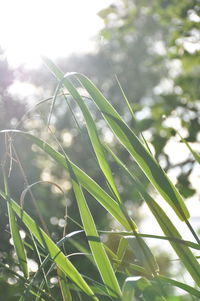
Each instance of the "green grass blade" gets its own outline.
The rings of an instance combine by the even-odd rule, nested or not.
[[[100,231],[100,230],[97,232],[102,233],[114,235],[129,236],[136,236],[137,235],[138,237],[149,238],[164,240],[166,240],[176,242],[180,244],[183,244],[191,248],[198,250],[200,250],[200,245],[199,245],[196,243],[186,240],[176,238],[172,237],[157,235],[148,234],[144,233],[137,233],[136,235],[132,232],[120,231]]]
[[[8,212],[10,228],[11,232],[11,237],[12,235],[14,245],[19,262],[21,268],[23,272],[25,277],[28,278],[29,276],[27,261],[27,259],[24,247],[19,231],[16,221],[15,214],[10,204],[9,203],[7,204],[8,208]]]
[[[170,243],[183,264],[184,264],[187,270],[190,274],[196,283],[196,284],[200,286],[200,266],[197,260],[191,251],[186,245],[180,244],[176,242],[170,241]],[[179,233],[168,217],[159,205],[148,195],[143,192],[142,196],[151,210],[160,226],[166,236],[174,237],[179,239],[183,239]]]
[[[20,235],[16,219],[15,214],[10,203],[8,201],[7,206],[8,212],[9,222],[11,233],[11,238],[12,236],[14,246],[20,266],[23,272],[25,277],[28,278],[29,276],[27,260],[26,252],[24,246],[22,239]],[[3,169],[4,182],[5,190],[8,196],[9,196],[9,189],[6,176],[4,171]]]
[[[83,192],[75,174],[71,165],[68,160],[67,162],[72,182],[73,189],[75,194],[79,209],[80,214],[90,247],[99,272],[106,287],[110,296],[113,297],[117,297],[121,296],[121,291],[116,277],[112,267],[106,253],[102,243],[101,242],[92,216],[84,196]]]
[[[159,279],[159,280],[168,284],[170,284],[174,286],[182,289],[192,295],[199,298],[200,300],[200,291],[188,285],[172,279],[171,279],[160,275],[156,277]]]
[[[136,118],[133,110],[131,106],[129,101],[128,100],[124,91],[119,80],[117,76],[115,76],[116,80],[121,92],[124,99],[126,103],[131,115],[134,120],[136,120]]]
[[[54,75],[59,81],[59,86],[64,85],[72,96],[75,99],[79,106],[84,116],[86,123],[88,131],[89,136],[90,138],[101,169],[103,172],[109,184],[118,200],[119,201],[120,201],[120,197],[116,186],[108,163],[105,157],[104,150],[98,136],[96,126],[90,113],[86,105],[85,104],[83,99],[77,90],[71,82],[66,78],[64,78],[64,74],[63,73],[52,61],[45,57],[43,57],[43,60],[48,67]],[[57,88],[57,92],[58,94],[58,90]]]
[[[127,97],[126,96],[126,95],[120,83],[120,81],[119,81],[117,76],[115,76],[119,87],[123,96],[124,99],[126,103],[132,117],[135,122],[137,122],[134,112]],[[146,147],[150,153],[151,153],[150,149],[146,140],[142,132],[140,132],[142,138],[146,146]],[[135,131],[134,133],[136,134]]]
[[[70,290],[67,283],[65,278],[65,274],[58,268],[57,267],[57,272],[59,280],[59,284],[61,289],[63,300],[64,301],[72,301],[72,297],[70,291]]]
[[[109,147],[106,147],[112,156],[116,161],[128,174],[134,183],[136,188],[148,206],[155,217],[162,230],[167,237],[171,237],[177,239],[177,241],[169,240],[170,243],[180,259],[196,283],[200,286],[200,266],[197,260],[193,254],[187,246],[182,243],[178,243],[178,239],[179,240],[182,240],[182,238],[178,231],[175,227],[171,221],[162,209],[153,199],[146,191],[142,183],[137,179],[136,179],[134,175],[123,163],[112,151]]]
[[[190,216],[187,208],[180,194],[176,188],[172,183],[166,174],[159,165],[153,157],[140,141],[134,133],[124,122],[118,113],[103,95],[87,77],[83,75],[78,73],[74,73],[68,74],[65,78],[63,73],[51,60],[47,58],[42,59],[54,75],[59,81],[63,80],[64,87],[67,82],[67,77],[74,76],[79,81],[89,94],[101,112],[111,128],[120,141],[133,157],[143,171],[157,190],[173,209],[181,220],[187,220]]]
[[[153,281],[156,281],[158,278],[160,282],[161,281],[162,281],[167,284],[180,288],[194,296],[199,297],[200,297],[200,291],[188,285],[178,281],[172,279],[164,276],[162,275],[157,275],[159,276],[155,276]],[[130,263],[125,261],[126,265],[132,270],[137,272],[143,275],[150,276],[151,276],[149,272],[148,274],[148,271],[142,267],[138,265]],[[107,252],[114,262],[118,263],[118,258],[116,254],[107,247],[106,246],[106,250]]]
[[[124,237],[121,237],[117,250],[117,253],[116,254],[119,261],[119,263],[115,263],[114,266],[115,272],[121,263],[125,254],[127,248],[128,242]]]
[[[28,282],[27,278],[24,277],[18,274],[18,273],[7,267],[7,265],[6,265],[1,262],[0,263],[0,267],[7,272],[18,279],[20,279],[25,286],[26,284],[27,286]],[[50,295],[46,292],[45,291],[41,291],[41,293],[46,297],[46,301],[47,300],[57,301],[54,297]],[[38,290],[38,287],[34,285],[33,284],[33,289],[36,291]],[[36,295],[36,293],[35,291],[34,293],[32,289],[31,293],[35,295]],[[22,295],[22,297],[18,300],[24,300]]]
[[[7,201],[9,202],[12,208],[15,212],[21,219],[26,226],[35,237],[42,246],[48,253],[52,259],[68,278],[69,278],[80,287],[82,291],[86,293],[89,296],[93,298],[93,300],[97,301],[99,299],[95,296],[94,296],[93,292],[77,270],[57,246],[51,239],[37,224],[24,210],[22,215],[22,210],[20,206],[13,200],[7,196],[4,192],[0,191],[0,195]]]
[[[127,218],[123,212],[121,206],[116,201],[112,199],[110,195],[107,193],[92,179],[83,171],[69,160],[69,161],[78,180],[83,187],[93,196],[115,219],[129,231],[133,229],[137,230],[137,226],[133,221],[127,220]],[[68,168],[65,157],[58,152],[53,149],[50,145],[35,136],[28,133],[22,131],[12,130],[2,131],[0,133],[5,133],[5,132],[21,134],[30,139],[34,143],[42,149],[49,155],[54,159],[55,159],[57,163],[63,167],[68,170]]]
[[[99,138],[97,130],[96,125],[86,105],[85,104],[83,99],[70,80],[66,79],[64,79],[60,81],[59,85],[61,86],[63,82],[65,86],[68,90],[79,106],[83,114],[86,124],[89,136],[95,153],[100,167],[108,182],[111,188],[118,200],[119,201],[120,201],[120,197],[110,169],[109,165],[105,156],[104,149]],[[57,88],[57,93],[59,92]]]
[[[197,163],[198,162],[200,165],[200,157],[191,147],[187,141],[188,140],[185,140],[178,132],[179,137],[180,135],[181,140],[187,147],[195,159]]]
[[[154,275],[158,274],[159,268],[157,263],[151,251],[144,241],[141,237],[137,237],[125,236],[129,244],[129,245],[133,251],[135,256],[137,260],[140,264],[142,266],[150,273]]]
[[[134,133],[124,122],[120,116],[112,106],[106,99],[102,94],[92,83],[92,82],[83,75],[79,74],[76,74],[76,77],[87,91],[90,95],[102,113],[105,119],[108,123],[111,128],[120,141],[125,147],[133,157],[153,185],[157,190],[170,205],[174,210],[181,220],[185,220],[189,218],[189,213],[183,200],[181,196],[175,187],[171,182],[165,173],[158,164],[149,152],[140,141]]]
[[[135,298],[135,292],[133,284],[133,281],[130,279],[133,277],[129,277],[125,279],[125,281],[123,285],[122,291],[123,295],[123,301],[127,301],[134,300]]]

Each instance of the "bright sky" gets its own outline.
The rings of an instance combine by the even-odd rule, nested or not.
[[[40,61],[40,54],[53,58],[57,56],[66,56],[72,52],[89,51],[95,46],[90,40],[98,31],[102,25],[101,19],[97,16],[97,12],[103,8],[108,6],[110,1],[104,0],[16,0],[0,0],[0,45],[6,52],[9,62],[16,67],[21,63],[25,63],[29,67],[37,67]]]

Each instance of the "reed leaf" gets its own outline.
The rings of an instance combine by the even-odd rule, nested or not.
[[[8,215],[9,219],[9,223],[11,232],[11,236],[13,240],[14,247],[16,252],[19,263],[20,266],[23,272],[25,277],[28,278],[29,276],[28,266],[27,262],[27,258],[25,249],[24,244],[20,235],[19,229],[17,223],[15,213],[10,203],[11,202],[7,202]],[[6,193],[9,197],[9,194],[10,196],[9,189],[7,178],[4,170],[3,168],[4,184]]]
[[[86,201],[82,190],[77,178],[69,161],[67,161],[68,167],[69,172],[71,177],[74,193],[77,201],[80,214],[90,247],[95,261],[100,274],[110,296],[113,297],[118,297],[122,294],[116,277],[112,267],[106,253],[102,243],[101,242],[92,216]]]
[[[179,243],[179,240],[183,240],[180,234],[176,228],[166,214],[159,205],[154,200],[149,194],[146,190],[141,182],[136,178],[131,170],[126,167],[123,163],[112,151],[108,146],[107,149],[110,153],[114,159],[130,177],[139,193],[147,204],[157,221],[165,235],[168,237],[174,238],[176,240],[170,239],[169,241],[173,248],[184,265],[196,283],[200,286],[200,266],[197,260],[187,245],[183,243]]]
[[[73,265],[51,239],[38,225],[24,210],[22,211],[21,207],[13,200],[7,195],[4,192],[0,191],[0,195],[8,202],[9,202],[12,208],[15,212],[21,219],[28,229],[33,234],[40,244],[46,251],[64,274],[70,279],[84,292],[94,300],[98,301],[98,299],[85,281],[81,275]]]
[[[120,224],[130,231],[134,229],[137,231],[137,227],[135,223],[131,220],[127,220],[127,216],[124,213],[120,204],[118,203],[106,192],[92,179],[82,170],[68,159],[70,163],[77,178],[82,186],[106,209]],[[21,134],[30,139],[32,143],[34,143],[42,149],[55,160],[58,164],[62,166],[68,170],[68,167],[66,161],[66,157],[56,151],[48,144],[42,140],[31,134],[26,132],[15,130],[7,130],[3,131],[0,131],[0,133],[12,133]]]

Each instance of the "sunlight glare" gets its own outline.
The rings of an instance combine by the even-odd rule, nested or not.
[[[0,45],[6,52],[10,64],[16,67],[22,63],[32,68],[37,67],[40,63],[40,55],[44,55],[52,57],[65,56],[73,52],[90,51],[92,47],[90,38],[95,35],[102,25],[101,19],[97,16],[97,12],[102,8],[102,4],[107,4],[103,1],[83,0],[61,0],[57,1],[39,0],[32,1],[22,0],[15,1],[11,0],[6,0],[1,4],[0,19]]]

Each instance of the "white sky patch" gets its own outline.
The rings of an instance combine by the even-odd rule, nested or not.
[[[40,55],[44,55],[52,57],[65,56],[73,52],[90,51],[94,46],[90,38],[95,35],[103,25],[103,21],[97,16],[97,12],[110,4],[106,1],[80,0],[60,0],[56,1],[40,0],[29,1],[25,0],[20,0],[16,1],[10,0],[1,2],[0,21],[0,44],[6,52],[9,62],[15,67],[23,63],[28,67],[37,68],[40,63]]]

